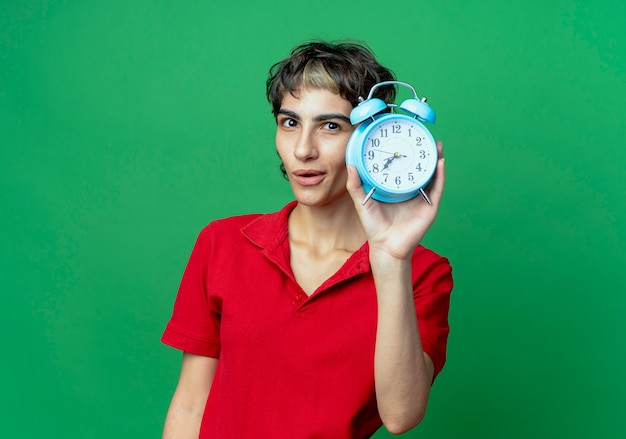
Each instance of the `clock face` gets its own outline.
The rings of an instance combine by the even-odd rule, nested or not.
[[[403,115],[387,115],[369,126],[364,135],[364,141],[362,151],[362,158],[364,167],[375,184],[393,192],[405,192],[417,190],[425,186],[433,175],[437,159],[437,150],[435,142],[431,134],[421,123],[414,119]]]

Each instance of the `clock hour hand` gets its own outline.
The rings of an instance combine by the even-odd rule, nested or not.
[[[402,157],[407,157],[407,156],[402,154],[399,152],[394,152],[391,158],[386,159],[383,169],[384,170],[389,166],[394,159]],[[380,152],[384,152],[386,151],[382,151]]]
[[[393,156],[387,159],[386,160],[382,169],[383,170],[385,170],[396,157],[394,154]]]

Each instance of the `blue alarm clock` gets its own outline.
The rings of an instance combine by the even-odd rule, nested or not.
[[[434,124],[436,118],[434,110],[426,103],[426,98],[419,99],[413,87],[407,83],[396,81],[386,81],[373,85],[367,98],[357,105],[350,114],[350,120],[353,125],[359,124],[352,134],[348,142],[346,152],[346,163],[356,167],[367,195],[362,204],[373,198],[378,201],[392,203],[406,201],[420,194],[430,205],[430,201],[424,189],[428,184],[436,169],[438,157],[437,145],[432,135],[422,122]],[[396,85],[407,87],[412,91],[414,98],[405,100],[398,106],[372,97],[377,87]],[[397,112],[399,108],[403,113]]]

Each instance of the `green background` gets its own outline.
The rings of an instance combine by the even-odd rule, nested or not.
[[[0,363],[0,438],[157,438],[177,377],[181,354],[159,343],[188,256],[198,231],[212,219],[238,213],[275,211],[292,198],[280,175],[273,140],[275,126],[263,94],[267,69],[300,41],[317,37],[365,39],[382,61],[429,99],[439,118],[434,133],[445,143],[448,177],[445,201],[425,244],[450,258],[455,273],[448,364],[434,385],[426,421],[405,437],[452,438],[621,438],[626,436],[625,272],[626,252],[625,152],[626,80],[626,3],[621,0],[492,1],[329,1],[303,2],[247,1],[0,1],[0,288],[2,300],[2,359]]]

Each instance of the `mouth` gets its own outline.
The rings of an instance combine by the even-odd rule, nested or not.
[[[299,184],[303,186],[310,186],[315,185],[322,181],[325,175],[325,173],[321,171],[313,170],[298,170],[293,172],[294,180]]]

